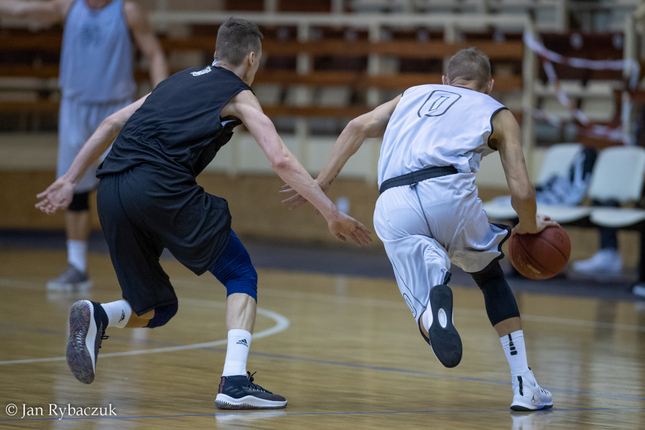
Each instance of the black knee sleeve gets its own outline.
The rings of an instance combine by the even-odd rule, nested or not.
[[[155,309],[154,317],[150,320],[146,326],[148,328],[152,328],[159,327],[164,325],[177,313],[178,307],[178,303],[176,302],[169,305],[162,306]]]
[[[76,212],[89,211],[89,192],[85,192],[83,193],[74,193],[73,198],[68,208],[69,211]]]
[[[505,279],[503,272],[498,261],[493,261],[484,270],[474,273],[470,273],[472,277],[483,292],[486,310],[490,322],[494,326],[500,322],[510,318],[520,316],[519,310],[513,293]]]

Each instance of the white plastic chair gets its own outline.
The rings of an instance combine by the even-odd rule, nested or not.
[[[605,199],[610,198],[622,204],[637,201],[641,198],[644,183],[645,171],[645,148],[639,147],[623,147],[618,151],[608,148],[606,156],[607,160],[603,165],[605,170],[600,172],[597,178],[591,179],[594,186],[594,199]],[[635,294],[645,295],[645,210],[630,208],[597,207],[592,209],[589,218],[592,223],[598,226],[618,228],[633,229],[640,231],[640,252],[638,269],[637,284],[632,290]]]
[[[583,145],[579,143],[559,143],[549,147],[544,157],[536,183],[543,184],[552,176],[565,174],[568,170],[575,157],[582,151]],[[484,203],[484,209],[489,218],[497,220],[506,220],[518,218],[510,203],[510,197],[505,198],[498,198]]]
[[[642,196],[645,174],[645,148],[638,146],[628,147],[611,147],[602,151],[603,163],[599,166],[598,173],[594,170],[594,175],[591,180],[589,196],[597,200],[614,200],[621,204],[638,201]],[[598,207],[592,209],[590,216],[591,223],[605,227],[624,228],[633,226],[645,220],[645,210],[629,208]]]
[[[637,146],[614,146],[601,150],[595,163],[587,195],[593,200],[614,200],[621,204],[639,200],[641,196],[645,171],[645,148]],[[645,219],[645,211],[634,209],[595,207],[573,207],[542,205],[538,205],[538,214],[546,215],[561,223],[572,223],[588,217],[592,223],[600,226],[615,227],[624,227],[635,224]]]
[[[579,143],[561,143],[552,145],[548,150],[541,165],[540,171],[537,179],[536,184],[540,185],[545,183],[551,176],[566,174],[576,156],[581,153],[583,149],[583,145]]]

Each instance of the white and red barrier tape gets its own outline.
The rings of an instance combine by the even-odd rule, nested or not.
[[[525,32],[523,38],[525,45],[537,54],[541,58],[549,82],[554,88],[558,99],[570,112],[574,119],[584,126],[580,132],[591,137],[600,138],[627,144],[631,143],[630,137],[624,134],[621,126],[614,128],[591,123],[586,115],[581,110],[577,109],[563,90],[552,63],[564,64],[571,67],[598,70],[623,70],[626,77],[626,87],[622,99],[622,122],[627,121],[631,110],[632,100],[631,93],[637,88],[640,69],[638,62],[631,60],[591,60],[579,58],[565,57],[546,48],[533,33]],[[561,126],[564,121],[540,109],[533,109],[532,113],[536,119],[543,120],[555,126]]]

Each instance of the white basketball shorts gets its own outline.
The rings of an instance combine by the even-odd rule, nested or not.
[[[428,306],[430,288],[443,283],[452,263],[470,273],[481,271],[495,259],[501,256],[501,245],[509,235],[510,231],[489,222],[477,193],[474,173],[459,173],[421,181],[415,186],[402,186],[391,188],[382,193],[377,201],[374,216],[375,231],[384,244],[388,256],[392,264],[399,288],[415,319],[419,318]]]
[[[130,104],[131,100],[123,100],[98,103],[81,102],[73,98],[63,97],[60,104],[59,113],[59,142],[57,166],[57,178],[61,176],[67,171],[85,143],[103,120],[113,113]],[[89,169],[75,188],[76,194],[90,191],[96,187],[98,180],[95,175],[99,162]]]

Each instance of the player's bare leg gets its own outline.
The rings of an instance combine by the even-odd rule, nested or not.
[[[253,375],[246,371],[246,363],[250,346],[251,336],[255,322],[257,307],[256,300],[247,294],[241,293],[233,293],[228,296],[226,322],[228,333],[227,355],[215,405],[221,409],[273,409],[284,408],[288,402],[284,397],[271,393],[253,382]]]
[[[238,329],[245,330],[251,333],[253,333],[257,309],[257,304],[255,300],[247,294],[239,293],[234,293],[227,297],[226,322],[227,330]]]
[[[139,316],[134,313],[132,313],[128,321],[125,326],[127,328],[142,328],[147,326],[152,318],[156,315],[154,310],[153,310]]]
[[[65,223],[67,239],[72,240],[87,241],[89,236],[90,226],[90,211],[68,211],[65,212]]]
[[[512,317],[500,322],[493,326],[497,333],[500,338],[506,336],[511,333],[521,330],[521,321],[519,317]]]

